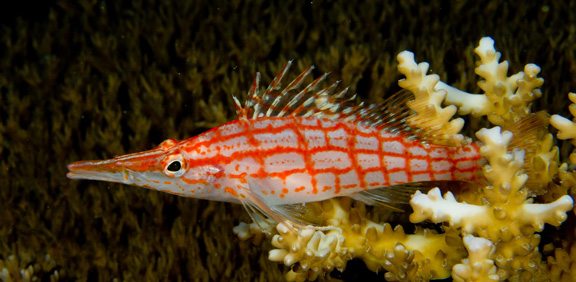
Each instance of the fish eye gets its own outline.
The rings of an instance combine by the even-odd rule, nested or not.
[[[184,159],[182,155],[180,154],[172,154],[174,155],[169,155],[164,161],[164,167],[163,171],[166,176],[173,177],[179,177],[183,175],[185,173],[186,169],[186,164]]]
[[[172,172],[176,172],[180,170],[182,166],[180,161],[178,160],[176,160],[172,162],[167,166],[167,170]]]

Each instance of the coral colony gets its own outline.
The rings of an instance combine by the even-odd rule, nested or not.
[[[348,198],[335,198],[316,203],[309,204],[325,229],[291,228],[282,223],[274,226],[263,223],[240,224],[234,230],[242,240],[252,238],[257,242],[272,234],[272,244],[275,248],[269,252],[269,260],[286,264],[290,269],[286,276],[289,281],[313,280],[335,269],[343,271],[349,259],[362,259],[371,271],[386,271],[385,278],[389,281],[424,281],[451,277],[456,281],[539,281],[545,278],[560,281],[573,281],[576,277],[570,273],[576,253],[576,243],[556,250],[556,256],[543,261],[538,246],[544,223],[559,227],[567,218],[567,212],[573,208],[573,197],[576,193],[576,173],[568,169],[568,165],[559,161],[558,150],[553,144],[552,134],[545,132],[537,137],[541,140],[528,151],[514,147],[514,124],[530,115],[530,104],[541,96],[539,88],[544,80],[536,76],[541,69],[533,64],[526,65],[524,71],[507,77],[508,62],[499,62],[500,54],[494,48],[494,41],[488,37],[482,39],[474,52],[481,58],[475,71],[483,79],[478,84],[484,94],[470,94],[451,87],[439,80],[439,76],[434,74],[427,75],[429,64],[424,62],[417,64],[412,53],[405,50],[398,55],[398,70],[406,77],[398,82],[400,86],[413,92],[416,100],[407,105],[418,114],[411,117],[413,125],[425,122],[444,133],[443,143],[464,144],[470,141],[459,133],[465,124],[461,118],[451,119],[455,113],[477,117],[485,116],[493,126],[476,131],[476,136],[481,143],[480,152],[486,160],[482,170],[485,180],[478,188],[463,190],[464,192],[447,191],[443,194],[437,187],[425,193],[417,191],[409,201],[413,211],[408,218],[414,225],[422,222],[443,223],[443,232],[416,225],[413,234],[407,234],[400,225],[395,227],[368,213],[365,206]],[[540,115],[559,131],[557,138],[570,140],[576,145],[576,123],[557,115]],[[576,116],[576,94],[569,93],[571,113]],[[576,163],[576,152],[570,156],[571,163]]]

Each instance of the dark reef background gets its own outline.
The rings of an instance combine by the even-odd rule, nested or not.
[[[503,57],[510,62],[510,74],[521,71],[526,63],[535,63],[542,68],[544,96],[533,109],[568,115],[566,93],[576,90],[576,3],[572,1],[429,1],[244,1],[79,0],[27,1],[15,3],[13,8],[2,7],[0,13],[0,276],[18,281],[33,277],[45,281],[282,281],[283,266],[268,261],[269,242],[258,246],[239,241],[232,231],[232,226],[249,219],[241,206],[185,198],[129,186],[91,181],[72,181],[66,178],[66,165],[72,161],[103,158],[153,148],[166,138],[184,139],[234,118],[232,94],[244,98],[255,72],[260,71],[266,84],[287,60],[296,59],[291,76],[313,63],[316,67],[315,75],[330,71],[332,79],[340,79],[365,101],[374,102],[399,89],[396,56],[402,50],[414,51],[417,61],[427,61],[442,80],[467,91],[478,91],[474,69],[477,58],[473,51],[482,37],[491,35]],[[353,280],[354,273],[334,274],[333,276]]]

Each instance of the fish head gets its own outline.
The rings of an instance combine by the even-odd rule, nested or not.
[[[151,150],[135,153],[120,155],[111,159],[101,160],[80,161],[69,164],[67,177],[71,179],[84,179],[129,184],[139,186],[183,196],[201,196],[197,194],[204,194],[211,184],[206,181],[205,175],[212,173],[217,169],[213,167],[191,167],[190,162],[190,156],[181,148],[182,142],[172,139],[166,139],[158,147]]]

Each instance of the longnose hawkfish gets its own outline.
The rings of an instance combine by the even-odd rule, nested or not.
[[[346,89],[336,92],[337,82],[325,88],[318,87],[326,79],[327,73],[302,88],[303,82],[311,73],[313,67],[309,67],[282,90],[280,83],[292,63],[288,62],[264,92],[259,88],[260,74],[256,74],[244,105],[235,98],[238,119],[217,127],[197,136],[181,141],[167,139],[156,148],[148,151],[122,155],[106,160],[74,162],[68,166],[67,178],[97,180],[136,185],[181,196],[228,202],[242,203],[251,216],[308,225],[294,205],[342,196],[348,196],[370,204],[387,203],[393,206],[406,192],[413,193],[408,183],[421,183],[452,180],[469,181],[477,178],[481,157],[477,143],[458,146],[442,146],[425,142],[426,129],[414,129],[405,120],[414,113],[404,105],[415,96],[408,91],[402,91],[379,104],[367,106],[353,103],[354,97],[345,97]]]

